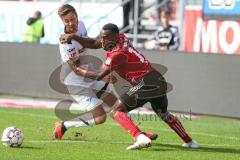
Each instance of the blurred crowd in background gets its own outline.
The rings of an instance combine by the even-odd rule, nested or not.
[[[0,41],[21,42],[37,42],[43,44],[57,44],[59,35],[62,33],[63,29],[56,15],[57,4],[60,5],[64,3],[72,3],[79,12],[79,17],[86,25],[90,37],[98,37],[100,28],[107,22],[115,23],[121,28],[121,32],[125,33],[133,42],[136,47],[141,48],[159,50],[180,50],[192,52],[224,53],[229,54],[240,54],[240,39],[235,35],[240,35],[240,24],[239,19],[225,19],[211,18],[212,14],[209,14],[210,18],[206,19],[205,8],[208,7],[220,10],[219,6],[224,8],[227,12],[227,7],[231,5],[236,8],[239,3],[233,5],[229,2],[222,1],[208,0],[204,1],[200,0],[187,0],[185,1],[173,0],[103,0],[51,0],[19,0],[19,2],[13,0],[9,1],[4,1],[0,0],[0,8],[5,6],[11,6],[14,2],[25,8],[30,4],[33,6],[30,10],[23,9],[17,14],[16,10],[12,10],[12,15],[9,15],[11,11],[7,13],[2,10],[3,15],[0,16]],[[9,22],[4,22],[12,16],[13,24]],[[16,22],[19,28],[11,28]],[[240,11],[236,9],[235,15],[240,15]],[[45,7],[49,2],[48,9]],[[219,36],[223,36],[222,40]]]

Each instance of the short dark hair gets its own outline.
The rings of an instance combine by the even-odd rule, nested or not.
[[[35,11],[34,15],[38,18],[41,18],[42,14],[41,11]]]
[[[76,15],[77,13],[74,7],[68,4],[63,4],[58,10],[58,15],[61,17],[66,15],[71,12],[75,13]]]
[[[171,14],[170,10],[166,9],[162,9],[161,11],[161,15],[164,15],[171,16]]]
[[[102,29],[105,30],[109,30],[114,33],[117,34],[119,34],[119,30],[118,26],[112,23],[107,23],[109,24],[105,24]]]

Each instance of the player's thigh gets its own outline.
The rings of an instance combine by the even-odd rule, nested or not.
[[[104,100],[102,101],[108,106],[106,107],[110,107],[110,108],[114,105],[117,100],[117,98],[113,92],[108,93],[108,92],[104,94],[103,94],[100,99]]]
[[[127,92],[123,94],[120,97],[120,101],[124,104],[126,109],[128,112],[137,108],[141,107],[150,100],[146,99],[140,99],[136,97],[138,97],[138,93],[134,93],[131,95],[130,96]]]
[[[79,105],[79,109],[85,111],[91,111],[95,109],[103,104],[103,101],[96,96],[95,92],[94,92],[90,90],[89,91],[84,93],[85,94],[77,95],[71,95],[74,99]]]
[[[104,110],[102,105],[100,105],[91,111],[96,124],[100,124],[105,122],[106,118],[106,114],[105,110]]]
[[[102,100],[103,100],[103,101],[108,107],[112,107],[116,101],[117,99],[117,98],[114,93],[114,88],[112,84],[110,83],[106,83],[102,81],[97,81],[94,85],[95,88],[97,89],[96,96]]]
[[[157,115],[159,116],[163,113],[167,112],[168,102],[167,95],[162,95],[164,96],[161,96],[157,98],[155,98],[150,101],[152,108]]]
[[[166,82],[164,78],[159,72],[155,71],[151,72],[146,75],[145,76],[143,80],[143,85],[138,92],[139,92],[138,95],[139,98],[143,98],[150,99],[160,97],[163,95],[165,95],[169,89],[171,89],[170,85]]]

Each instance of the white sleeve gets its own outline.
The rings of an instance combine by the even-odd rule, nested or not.
[[[79,21],[78,24],[78,30],[77,35],[83,37],[88,37],[86,28],[83,22],[81,21]]]
[[[75,48],[72,44],[69,44],[65,43],[63,44],[59,44],[59,48],[62,62],[64,63],[71,59],[71,58],[75,56],[76,53]]]

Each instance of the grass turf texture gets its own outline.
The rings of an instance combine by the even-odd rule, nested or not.
[[[199,118],[191,120],[181,120],[186,129],[191,136],[201,144],[201,149],[185,149],[181,147],[182,141],[165,123],[160,120],[150,121],[141,121],[140,128],[145,131],[155,132],[159,134],[159,138],[153,143],[152,147],[137,151],[126,151],[126,147],[133,143],[133,139],[119,126],[115,123],[112,119],[108,118],[106,123],[98,126],[73,129],[67,131],[62,141],[50,141],[50,136],[52,133],[54,124],[58,120],[54,115],[54,111],[47,109],[24,109],[2,108],[0,106],[0,130],[3,131],[5,127],[13,126],[17,126],[24,132],[25,138],[21,148],[7,148],[0,144],[0,160],[38,160],[46,159],[50,160],[61,159],[71,160],[75,159],[94,160],[110,160],[114,159],[121,160],[125,160],[129,159],[134,160],[158,159],[193,160],[236,160],[240,159],[240,121],[232,119],[213,117],[202,116]]]

